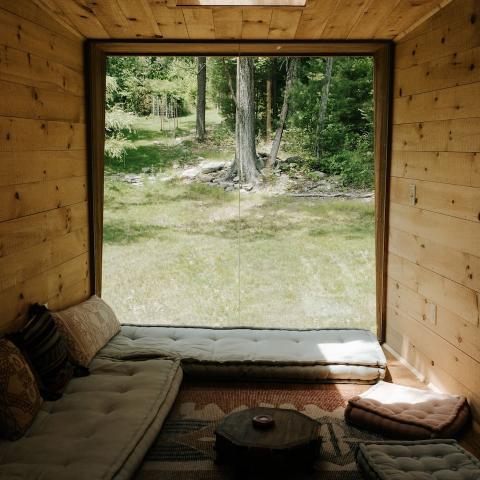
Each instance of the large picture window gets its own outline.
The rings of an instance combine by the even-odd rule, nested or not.
[[[115,306],[124,323],[299,328],[370,328],[383,338],[385,211],[389,92],[389,46],[384,44],[366,44],[361,56],[352,43],[353,56],[347,51],[335,52],[334,45],[290,45],[274,47],[270,44],[251,44],[252,51],[264,49],[263,54],[234,56],[232,45],[212,45],[215,56],[174,55],[182,45],[149,44],[140,53],[138,44],[99,43],[90,45],[92,172],[92,235],[96,290]]]

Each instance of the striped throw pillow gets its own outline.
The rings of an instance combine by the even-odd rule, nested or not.
[[[36,304],[30,308],[28,321],[21,330],[10,337],[23,353],[30,365],[36,377],[42,397],[46,400],[56,400],[61,396],[67,384],[73,376],[74,370],[69,358],[67,347],[64,339],[60,333],[48,309],[44,306]]]

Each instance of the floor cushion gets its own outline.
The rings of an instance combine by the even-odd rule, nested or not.
[[[118,359],[163,356],[180,358],[185,375],[270,381],[290,381],[374,383],[385,376],[386,358],[374,334],[368,330],[354,329],[284,330],[276,329],[226,328],[175,327],[161,326],[132,326],[124,325],[119,333],[99,352],[99,356]]]
[[[129,479],[140,463],[150,444],[158,433],[177,395],[182,377],[179,361],[156,359],[141,361],[126,361],[122,362],[95,358],[90,365],[90,376],[72,379],[62,398],[54,402],[45,402],[31,427],[23,438],[15,442],[0,442],[0,479],[30,480],[45,479],[94,480]]]
[[[384,382],[380,382],[364,393],[349,400],[345,413],[345,417],[348,422],[358,427],[367,429],[388,437],[407,439],[449,438],[456,435],[469,419],[470,413],[467,401],[464,397],[439,393],[428,390],[422,390]]]
[[[401,442],[397,441],[360,443],[357,455],[357,461],[366,478],[374,480],[478,480],[480,476],[480,462],[472,455],[459,446],[455,440],[426,440],[422,441]]]

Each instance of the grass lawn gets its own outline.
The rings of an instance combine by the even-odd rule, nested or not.
[[[115,309],[121,321],[128,323],[230,326],[245,325],[294,328],[343,327],[375,328],[374,209],[372,200],[327,201],[317,198],[305,198],[259,193],[226,192],[217,186],[199,183],[184,183],[177,179],[164,181],[157,176],[155,180],[145,175],[141,186],[127,184],[107,175],[105,184],[103,296]],[[208,144],[195,149],[175,144],[155,146],[151,143],[162,136],[147,122],[144,128],[137,128],[137,149],[132,151],[124,166],[111,167],[108,171],[140,172],[142,167],[152,165],[168,174],[172,164],[182,158],[188,163],[199,155],[205,158],[219,158],[227,152],[217,148],[211,155]],[[185,120],[185,131],[192,129]],[[175,149],[183,149],[181,157]]]

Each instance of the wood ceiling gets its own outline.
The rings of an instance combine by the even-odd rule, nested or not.
[[[451,0],[308,0],[304,8],[290,7],[176,7],[176,0],[32,0],[75,34],[94,39],[138,39],[142,38],[228,40],[248,39],[267,40],[360,39],[399,39]]]

